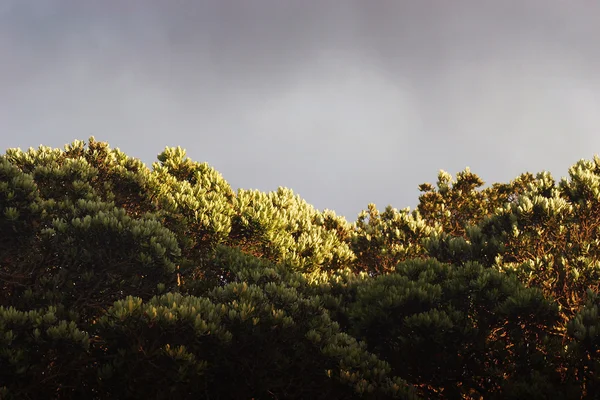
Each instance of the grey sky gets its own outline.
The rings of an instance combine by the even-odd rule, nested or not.
[[[600,2],[555,0],[395,0],[199,0],[195,1],[157,0],[0,0],[0,149],[46,145],[57,147],[92,135],[150,164],[166,145],[185,147],[193,160],[210,162],[235,187],[275,190],[278,186],[289,186],[319,209],[330,208],[352,220],[369,202],[401,208],[416,205],[419,183],[434,182],[439,168],[454,174],[468,165],[487,182],[507,181],[524,171],[550,170],[557,178],[566,175],[568,167],[581,158],[591,158],[600,147]]]

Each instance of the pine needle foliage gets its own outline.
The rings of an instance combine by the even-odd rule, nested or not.
[[[329,210],[318,211],[287,187],[266,193],[255,190],[233,190],[220,173],[205,163],[192,162],[181,147],[167,147],[151,167],[93,138],[74,142],[62,148],[8,149],[0,158],[0,399],[106,399],[110,398],[255,399],[489,399],[592,399],[600,392],[600,319],[599,315],[600,249],[600,159],[582,160],[569,169],[569,176],[557,182],[549,173],[524,173],[511,182],[484,187],[484,181],[467,168],[454,177],[441,170],[435,186],[424,182],[416,210],[368,207],[351,223]]]

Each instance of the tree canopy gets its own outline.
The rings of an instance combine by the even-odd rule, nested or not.
[[[8,149],[0,157],[0,399],[74,398],[315,399],[501,399],[592,398],[600,392],[600,158],[578,161],[558,183],[548,172],[522,174],[510,182],[485,186],[482,179],[467,169],[453,176],[441,170],[436,184],[423,183],[416,210],[388,208],[380,211],[372,203],[351,223],[329,210],[318,211],[286,187],[270,193],[232,188],[215,168],[188,159],[183,148],[166,148],[151,167],[92,137],[86,142],[76,141],[62,148]]]

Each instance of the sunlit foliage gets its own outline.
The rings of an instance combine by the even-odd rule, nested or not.
[[[423,183],[416,210],[388,208],[380,211],[371,203],[352,224],[329,210],[318,211],[287,187],[268,193],[233,188],[210,165],[189,160],[182,148],[166,148],[151,167],[91,137],[88,142],[76,141],[60,149],[8,149],[0,158],[0,398],[22,399],[49,398],[340,399],[431,398],[450,399],[593,398],[600,390],[600,312],[600,159],[578,161],[569,171],[569,177],[556,182],[549,173],[524,173],[510,183],[487,185],[467,168],[454,178],[441,170],[436,185]]]

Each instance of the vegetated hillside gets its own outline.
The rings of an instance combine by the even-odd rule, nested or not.
[[[417,210],[376,209],[372,204],[352,224],[330,211],[319,212],[287,188],[270,193],[249,190],[233,191],[220,174],[208,165],[189,160],[181,148],[167,148],[149,170],[142,162],[91,138],[87,144],[78,140],[62,149],[10,149],[0,156],[0,399],[64,398],[323,399],[443,398],[448,399],[567,399],[594,398],[600,391],[600,331],[598,285],[600,281],[600,159],[580,161],[569,170],[569,178],[557,182],[547,173],[521,175],[511,182],[482,189],[483,181],[467,169],[454,178],[442,171],[435,186],[423,183]]]

